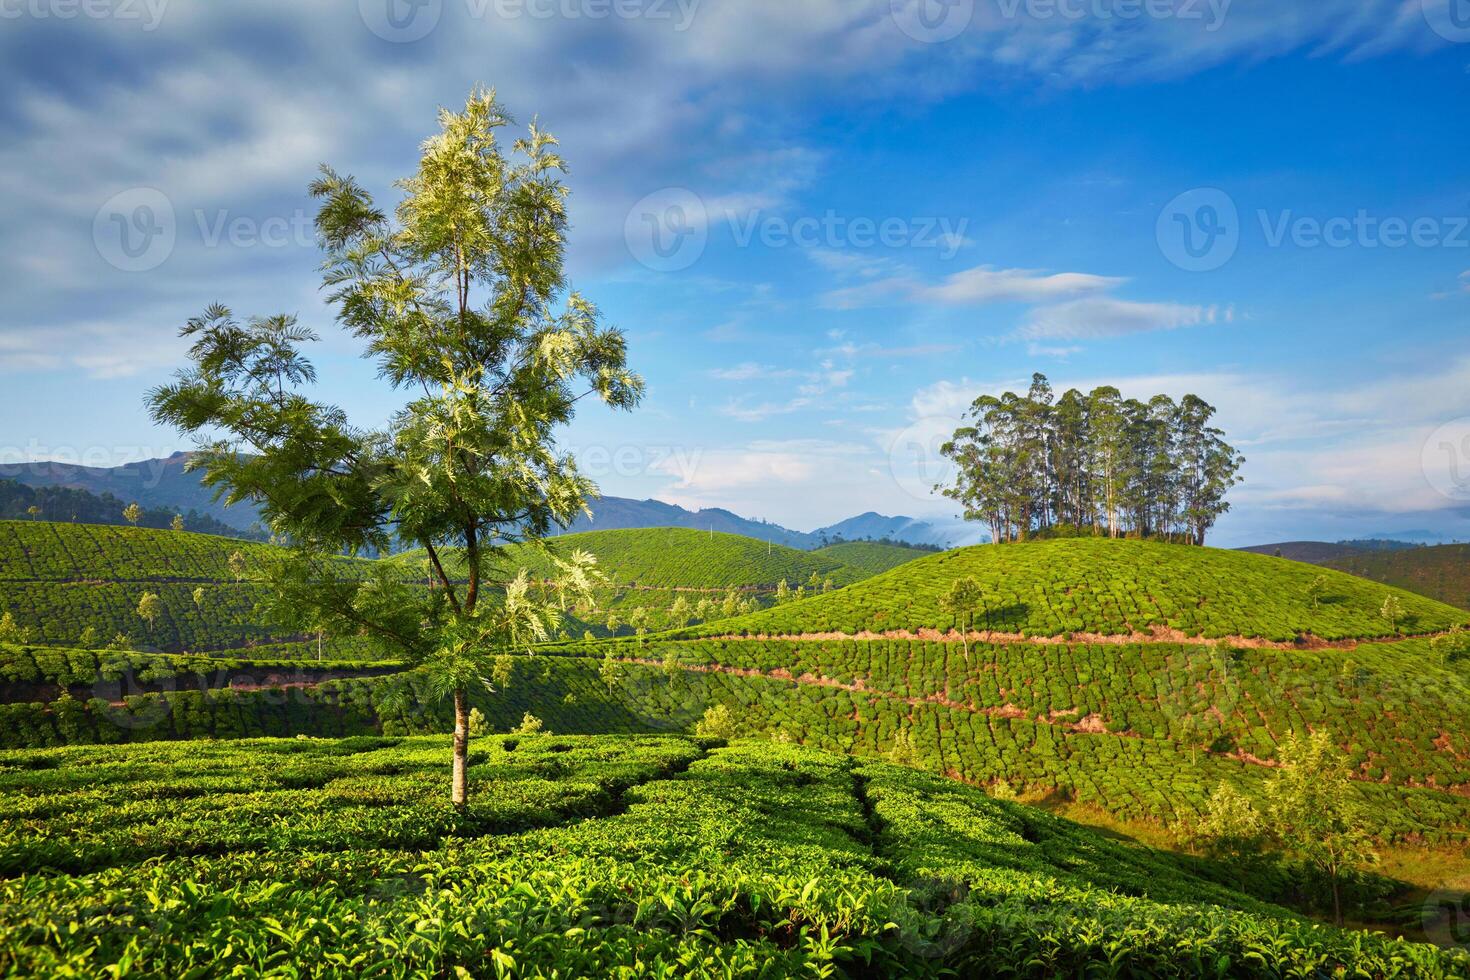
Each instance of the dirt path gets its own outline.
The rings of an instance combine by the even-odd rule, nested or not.
[[[681,664],[678,669],[691,672],[713,673],[756,678],[842,690],[906,704],[910,706],[934,705],[985,717],[1027,721],[1056,728],[1073,735],[1110,735],[1114,737],[1141,740],[1145,737],[1135,732],[1113,732],[1108,729],[1102,717],[1096,713],[1077,717],[1077,709],[1055,710],[1042,717],[1009,703],[1000,706],[984,707],[956,701],[937,693],[923,697],[910,697],[868,687],[863,681],[847,682],[808,673],[796,675],[782,667],[769,671],[718,664]],[[1278,768],[1280,763],[1273,759],[1264,759],[1240,749],[1230,752],[1216,752],[1204,746],[1193,750],[1201,755],[1233,760],[1247,765],[1264,768]],[[1444,792],[1470,798],[1470,784],[1447,786],[1406,783],[1404,787]],[[618,662],[661,668],[666,666],[663,660],[621,657]],[[1374,780],[1361,773],[1354,773],[1351,778],[1361,782],[1387,783],[1387,778]],[[1182,752],[1188,751],[1167,739],[1158,739]]]
[[[1073,632],[1064,636],[1034,636],[997,631],[971,631],[967,638],[956,630],[941,631],[936,629],[869,631],[850,633],[834,631],[791,634],[731,634],[689,638],[730,642],[751,641],[757,642],[780,641],[796,642],[904,640],[960,644],[964,641],[993,644],[1071,645],[1075,644],[1114,645],[1168,644],[1177,645],[1211,646],[1222,642],[1232,647],[1246,649],[1305,650],[1337,649],[1351,650],[1365,644],[1383,644],[1412,639],[1428,639],[1444,635],[1450,631],[1429,633],[1328,640],[1307,633],[1293,641],[1278,641],[1236,635],[1212,638],[1193,636],[1163,626],[1156,626],[1147,631],[1111,634]]]

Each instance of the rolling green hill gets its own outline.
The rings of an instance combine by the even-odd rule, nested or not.
[[[266,740],[211,744],[91,747],[0,753],[0,787],[9,805],[0,822],[0,971],[8,975],[100,975],[118,969],[137,976],[262,975],[294,962],[351,975],[654,976],[1074,976],[1131,975],[1452,977],[1470,970],[1467,954],[1316,925],[1223,886],[1224,869],[1110,839],[1030,808],[990,799],[974,789],[913,770],[765,742],[721,743],[666,736],[581,738],[540,735],[478,740],[469,773],[475,794],[467,813],[455,814],[441,794],[447,739]]]
[[[790,590],[827,591],[858,581],[873,573],[819,552],[807,552],[738,535],[679,528],[649,528],[582,532],[549,538],[545,545],[552,554],[565,556],[578,549],[597,556],[600,569],[609,576],[609,585],[595,590],[595,609],[570,610],[565,630],[570,636],[631,634],[637,629],[663,630],[729,616],[773,604],[779,583],[785,582]],[[503,562],[507,575],[524,566],[535,576],[550,577],[555,573],[554,563],[543,551],[524,544],[507,547]],[[425,555],[416,549],[388,560],[426,575]],[[447,563],[451,575],[461,574],[452,555]]]
[[[732,534],[669,527],[580,532],[547,539],[546,546],[551,553],[564,556],[577,549],[597,556],[600,568],[619,586],[645,588],[680,588],[721,590],[733,587],[772,590],[784,579],[791,588],[808,583],[815,575],[819,584],[829,578],[840,587],[864,576],[840,559],[821,552],[808,552]],[[554,571],[551,562],[535,548],[516,544],[507,549],[505,560],[506,569],[527,568],[535,575],[549,576]],[[424,560],[422,551],[408,551],[390,560],[413,566]]]
[[[188,532],[112,526],[0,521],[0,611],[9,612],[22,629],[29,630],[36,643],[74,646],[91,627],[97,644],[109,643],[118,635],[129,638],[129,644],[169,650],[227,650],[280,639],[255,613],[254,606],[263,596],[253,581],[278,552],[271,546]],[[151,626],[137,614],[139,600],[146,591],[160,596],[163,614]]]
[[[1145,633],[1158,627],[1194,637],[1244,636],[1284,642],[1308,635],[1326,640],[1389,635],[1395,631],[1381,613],[1385,598],[1395,596],[1405,612],[1399,627],[1409,633],[1430,633],[1470,620],[1465,612],[1423,597],[1310,565],[1243,552],[1148,542],[1086,538],[969,547],[922,558],[840,591],[694,629],[684,635],[846,633],[951,629],[957,621],[938,601],[956,579],[974,577],[984,596],[974,613],[975,628],[1036,636]],[[1327,587],[1315,604],[1308,592],[1309,583],[1324,575]]]
[[[913,560],[934,553],[926,549],[914,548],[899,544],[867,541],[853,541],[840,543],[815,550],[812,554],[829,558],[862,572],[867,576],[876,575]]]
[[[1452,544],[1400,550],[1358,553],[1326,560],[1321,563],[1328,567],[1427,596],[1461,608],[1470,608],[1470,544]]]
[[[33,643],[62,646],[76,645],[90,626],[99,645],[122,635],[132,645],[175,652],[232,651],[301,638],[282,635],[263,621],[255,607],[264,596],[256,581],[278,552],[273,546],[163,530],[26,521],[0,521],[0,612],[9,612]],[[835,559],[733,535],[666,528],[591,532],[553,538],[547,547],[554,553],[592,551],[615,584],[597,591],[597,609],[572,610],[566,631],[572,636],[633,632],[634,627],[666,629],[770,604],[782,579],[792,588],[835,588],[858,580],[868,574]],[[506,568],[529,567],[535,575],[549,576],[554,569],[547,555],[525,545],[507,549]],[[408,552],[384,560],[407,576],[427,576],[422,552]],[[146,591],[161,597],[163,614],[151,625],[137,615],[138,601]],[[354,656],[360,653],[349,640],[338,639],[329,655]],[[343,559],[345,565],[366,569],[368,561]]]

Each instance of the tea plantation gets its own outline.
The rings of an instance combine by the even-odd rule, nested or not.
[[[1194,637],[1246,636],[1286,642],[1307,635],[1329,640],[1439,631],[1470,620],[1466,612],[1408,592],[1309,565],[1249,553],[1139,541],[1084,538],[965,548],[918,559],[841,591],[695,629],[688,635],[795,635],[826,632],[848,633],[955,628],[958,618],[939,601],[957,578],[974,577],[983,596],[972,611],[975,629],[1039,636],[1056,636],[1070,633],[1125,634],[1163,628]],[[1393,594],[1403,611],[1395,623],[1383,617],[1383,602]],[[1320,576],[1326,585],[1315,599],[1309,587]]]
[[[1452,544],[1375,552],[1367,552],[1325,559],[1323,565],[1362,577],[1419,593],[1462,608],[1470,608],[1470,545]]]
[[[272,546],[184,532],[24,521],[0,521],[0,613],[8,612],[33,643],[75,647],[91,631],[92,645],[108,645],[121,636],[129,647],[253,656],[257,648],[304,640],[271,627],[255,608],[265,596],[259,581],[279,552]],[[611,584],[597,590],[597,610],[570,610],[566,630],[571,636],[629,634],[638,629],[668,629],[771,604],[782,580],[792,589],[831,590],[867,577],[873,572],[830,557],[732,535],[663,528],[580,533],[550,540],[551,552],[566,554],[578,549],[595,553]],[[512,546],[503,560],[508,571],[522,566],[547,577],[554,571],[548,556],[527,547]],[[423,552],[410,551],[382,560],[387,566],[412,579],[428,579]],[[326,639],[327,656],[359,658],[372,655],[348,637]],[[162,608],[152,623],[141,618],[137,609],[144,592],[158,596]],[[371,562],[342,558],[345,571],[366,570]],[[317,656],[315,642],[294,649],[309,659]],[[282,649],[263,649],[261,657],[282,657]]]
[[[916,559],[933,553],[926,549],[914,548],[888,542],[866,541],[852,541],[827,546],[816,550],[813,554],[830,558],[862,571],[867,576],[876,575]]]
[[[1467,954],[1316,925],[1224,887],[1219,868],[1105,838],[1034,809],[989,799],[976,789],[913,770],[769,742],[725,743],[674,736],[583,738],[537,735],[478,739],[471,762],[472,804],[457,815],[442,795],[445,737],[269,740],[0,752],[0,934],[0,974],[170,977],[215,975],[452,976],[1261,976],[1455,977],[1470,971]]]

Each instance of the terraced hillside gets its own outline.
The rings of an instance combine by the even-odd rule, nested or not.
[[[278,552],[274,547],[191,533],[126,527],[0,521],[0,611],[7,612],[39,644],[76,645],[91,628],[94,645],[109,644],[115,636],[127,637],[130,645],[170,650],[228,650],[284,638],[260,621],[254,607],[262,596],[256,581]],[[147,592],[158,596],[162,604],[160,614],[150,623],[138,614],[139,600]]]
[[[870,576],[874,570],[855,566],[821,552],[807,552],[738,535],[679,528],[649,528],[583,532],[558,536],[545,542],[551,554],[565,556],[578,549],[597,556],[600,569],[611,578],[609,586],[595,590],[595,609],[571,610],[567,630],[569,636],[631,634],[637,630],[661,630],[721,618],[774,604],[780,583],[785,582],[790,594],[831,591]],[[535,576],[550,577],[555,571],[551,559],[539,549],[517,544],[507,549],[503,563],[507,575],[524,566]],[[408,551],[389,560],[422,573],[423,552]],[[450,575],[458,574],[452,557],[449,563]]]
[[[959,619],[940,602],[956,580],[972,576],[982,592],[972,611],[975,629],[1029,636],[1146,634],[1158,630],[1205,638],[1236,636],[1286,642],[1306,637],[1333,640],[1440,631],[1470,619],[1465,612],[1411,593],[1304,564],[1243,552],[1146,542],[1088,538],[957,549],[917,560],[844,590],[698,628],[682,635],[786,635],[954,629]],[[1403,611],[1392,623],[1383,614],[1383,602],[1392,594]],[[1325,587],[1314,597],[1310,586],[1320,575]]]
[[[1427,596],[1461,608],[1470,608],[1470,544],[1452,544],[1399,550],[1360,553],[1326,560],[1320,563],[1328,567]]]
[[[827,546],[816,550],[811,554],[830,558],[862,572],[867,576],[876,575],[916,559],[934,553],[928,549],[915,548],[893,543],[870,541],[853,541]]]
[[[1222,869],[1105,838],[1036,810],[990,799],[975,789],[908,769],[766,742],[725,744],[670,736],[579,738],[543,735],[479,740],[471,762],[471,807],[456,815],[441,794],[447,739],[264,740],[202,745],[111,746],[0,753],[0,788],[8,804],[0,823],[0,972],[9,975],[264,975],[303,962],[342,975],[497,976],[1058,976],[1131,975],[1452,977],[1470,970],[1467,954],[1319,926],[1224,887]]]
[[[236,652],[271,658],[298,651],[315,658],[321,651],[264,623],[256,606],[264,596],[257,581],[278,552],[272,546],[162,530],[24,521],[0,521],[0,613],[9,612],[30,643],[75,647],[90,633],[90,645],[101,646],[125,637],[123,645],[175,652]],[[737,536],[666,528],[593,532],[557,537],[548,545],[553,554],[580,549],[596,554],[614,584],[597,592],[595,608],[572,610],[567,632],[572,636],[666,629],[756,609],[774,602],[778,584],[785,580],[792,593],[834,589],[870,574],[831,558]],[[506,569],[530,568],[534,574],[551,575],[551,559],[533,548],[518,546],[508,550]],[[409,552],[384,560],[403,575],[427,578],[422,552]],[[350,638],[331,638],[325,643],[328,658],[370,655]],[[152,623],[138,615],[139,601],[145,593],[157,594],[163,607]],[[348,566],[366,570],[370,562],[341,559]]]
[[[738,535],[669,527],[580,532],[547,539],[546,550],[563,557],[578,549],[596,555],[600,566],[619,586],[658,589],[679,588],[721,590],[733,587],[772,590],[784,579],[792,589],[816,576],[819,583],[831,577],[835,586],[850,584],[863,576],[844,561],[821,552],[807,552]],[[534,575],[550,575],[554,570],[549,559],[538,550],[522,544],[506,549],[505,566],[510,570],[525,567]],[[422,551],[409,551],[390,560],[412,565],[424,559]]]

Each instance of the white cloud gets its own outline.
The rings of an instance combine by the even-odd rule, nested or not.
[[[1128,301],[1109,297],[1094,297],[1047,306],[1032,310],[1020,331],[1021,336],[1030,339],[1098,339],[1122,336],[1136,333],[1234,321],[1233,308],[1210,306]]]

